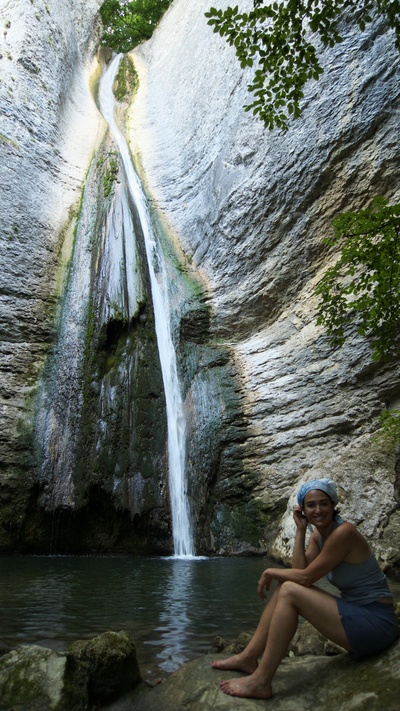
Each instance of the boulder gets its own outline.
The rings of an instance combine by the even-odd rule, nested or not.
[[[84,641],[77,641],[70,646],[69,653],[70,667],[73,671],[73,676],[77,675],[79,686],[79,677],[86,676],[89,704],[95,704],[101,702],[110,702],[127,692],[139,683],[141,678],[134,644],[125,632],[116,632],[108,631],[92,639]]]
[[[87,691],[82,679],[80,684],[69,685],[66,683],[67,655],[39,646],[20,646],[0,658],[0,711],[63,711],[78,709],[82,711],[87,708]]]
[[[58,652],[36,645],[19,647],[3,655],[0,659],[0,711],[85,711],[96,705],[109,703],[133,688],[141,679],[134,645],[125,632],[106,632],[92,639],[73,643],[68,652]]]

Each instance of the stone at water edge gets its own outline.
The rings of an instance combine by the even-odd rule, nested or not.
[[[67,667],[67,655],[36,645],[18,647],[0,658],[0,711],[11,711],[19,709],[28,711],[67,711],[74,708],[86,709],[88,701],[86,680],[82,678],[72,685],[65,684],[65,678]]]
[[[72,644],[69,649],[70,665],[79,673],[79,669],[85,669],[88,679],[88,686],[89,702],[94,703],[112,701],[132,689],[141,681],[141,677],[134,643],[125,632],[116,632],[108,631],[92,639],[84,641],[78,641]]]
[[[356,662],[346,653],[334,657],[308,656],[284,659],[274,677],[272,701],[236,698],[224,694],[219,687],[219,680],[242,675],[234,672],[224,672],[211,668],[210,662],[220,655],[209,655],[189,662],[175,672],[161,685],[153,689],[135,702],[135,711],[203,711],[268,711],[356,711],[399,711],[398,694],[400,678],[400,642],[384,653],[368,660]]]
[[[140,682],[140,673],[136,657],[135,645],[125,632],[106,632],[88,640],[81,640],[72,644],[69,652],[58,652],[35,645],[18,647],[0,658],[0,711],[84,711],[95,706],[107,704],[119,698],[132,689]]]

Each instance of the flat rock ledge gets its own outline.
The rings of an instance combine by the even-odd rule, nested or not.
[[[223,711],[311,711],[399,711],[400,670],[400,641],[379,656],[363,661],[356,662],[346,653],[331,657],[311,655],[285,658],[277,672],[273,683],[274,697],[269,700],[252,700],[227,696],[219,688],[218,680],[241,675],[234,672],[223,672],[212,669],[210,665],[212,659],[223,658],[227,655],[209,655],[189,662],[175,672],[164,682],[139,698],[133,699],[130,705],[118,706],[118,710],[151,711],[209,711],[217,709]]]

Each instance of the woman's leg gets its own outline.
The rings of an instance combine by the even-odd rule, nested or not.
[[[337,606],[336,598],[317,588],[307,588],[291,582],[286,582],[281,585],[270,625],[265,649],[258,666],[250,676],[242,678],[226,680],[220,683],[221,688],[225,693],[235,696],[266,699],[272,697],[272,678],[281,661],[286,654],[288,646],[296,631],[299,614],[312,623],[322,634],[346,649],[350,651],[350,646],[345,632],[343,628]]]
[[[271,621],[279,595],[280,585],[278,585],[263,612],[256,630],[252,638],[244,650],[240,653],[223,660],[212,662],[211,666],[217,669],[242,671],[250,674],[257,668],[258,662],[258,658],[264,653]]]

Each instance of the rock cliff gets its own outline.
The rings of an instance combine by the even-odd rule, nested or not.
[[[375,539],[381,557],[391,563],[398,559],[396,538],[399,530],[398,496],[399,492],[396,452],[373,441],[380,412],[397,404],[400,392],[399,363],[373,365],[367,342],[352,333],[343,349],[332,352],[322,329],[316,325],[315,286],[333,257],[322,244],[337,213],[366,206],[373,195],[381,194],[398,201],[396,135],[399,117],[398,69],[399,59],[392,34],[382,21],[375,21],[365,33],[353,33],[343,24],[344,42],[325,53],[323,79],[307,88],[301,116],[285,134],[267,131],[259,120],[246,113],[248,73],[242,72],[231,48],[207,26],[204,16],[209,1],[201,0],[194,7],[183,0],[175,0],[151,40],[133,52],[141,83],[130,117],[131,143],[141,156],[149,189],[190,257],[192,266],[205,276],[210,295],[213,335],[228,343],[242,378],[242,405],[249,428],[241,445],[245,470],[254,474],[252,495],[268,518],[263,537],[274,554],[285,559],[291,547],[290,496],[300,480],[329,474],[338,481],[343,514],[360,524],[361,531]],[[236,504],[227,486],[225,493],[228,510]],[[215,7],[226,7],[228,3],[220,0]]]
[[[12,529],[23,523],[34,480],[31,435],[31,401],[49,349],[54,340],[54,317],[72,247],[72,236],[81,197],[82,183],[95,147],[105,129],[89,88],[89,82],[97,68],[96,54],[99,38],[97,16],[100,0],[74,1],[11,0],[0,5],[1,38],[0,43],[1,82],[0,93],[1,113],[0,146],[2,170],[0,210],[1,254],[2,271],[0,293],[1,439],[0,443],[2,546],[12,545],[15,534]]]
[[[248,72],[242,72],[231,48],[208,27],[204,16],[209,0],[174,0],[151,40],[132,53],[141,84],[128,113],[130,145],[147,190],[155,220],[171,254],[171,289],[175,299],[174,327],[188,419],[188,472],[198,551],[224,553],[262,552],[266,550],[285,561],[290,554],[292,494],[300,480],[329,473],[338,481],[343,514],[360,525],[388,566],[398,563],[399,495],[397,452],[374,440],[380,412],[397,404],[400,396],[400,363],[372,364],[368,343],[353,333],[342,350],[332,352],[322,329],[316,325],[314,286],[334,258],[321,243],[336,213],[365,206],[376,193],[397,201],[398,53],[383,21],[375,21],[365,33],[354,34],[344,25],[344,42],[325,54],[323,79],[307,88],[303,115],[286,134],[267,132],[259,121],[246,112]],[[101,1],[12,0],[0,9],[2,71],[0,149],[3,170],[0,192],[2,279],[0,295],[1,331],[0,548],[6,550],[43,547],[53,533],[55,506],[61,516],[80,511],[80,519],[69,518],[64,531],[74,529],[72,546],[101,550],[140,550],[139,538],[158,551],[171,545],[165,474],[165,416],[151,320],[144,267],[139,278],[132,318],[121,285],[126,265],[105,226],[112,223],[122,186],[122,173],[91,92],[99,76],[97,12]],[[81,330],[65,352],[60,334],[78,254],[91,256],[82,310],[68,312],[69,329]],[[45,400],[42,432],[51,433],[52,466],[48,472],[34,415],[39,391]],[[63,372],[75,358],[80,380],[67,387]],[[57,363],[58,401],[47,388]],[[138,384],[130,377],[143,364],[147,374]],[[45,521],[37,518],[38,510],[49,513]],[[225,8],[227,0],[216,0],[214,5]]]

